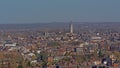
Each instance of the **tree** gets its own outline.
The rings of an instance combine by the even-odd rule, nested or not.
[[[100,59],[103,55],[103,54],[101,50],[98,50],[98,56]]]
[[[47,68],[47,64],[48,62],[47,61],[43,61],[42,64],[42,68]]]
[[[28,67],[32,66],[31,65],[30,61],[28,61],[27,64]]]
[[[20,64],[19,66],[18,64],[18,68],[22,68],[24,67]]]

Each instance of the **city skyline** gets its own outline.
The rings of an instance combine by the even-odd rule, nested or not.
[[[22,0],[18,1],[14,0],[9,0],[5,1],[0,1],[0,24],[3,23],[9,24],[10,23],[34,23],[57,22],[69,22],[71,20],[77,22],[120,22],[120,13],[119,15],[120,10],[119,8],[120,4],[119,3],[120,1],[118,0],[112,1],[114,0],[99,0],[101,1],[93,0],[61,0],[58,1],[54,0],[50,1],[50,0],[35,1],[31,0],[27,1]]]
[[[66,0],[1,0],[0,3],[0,68],[120,68],[120,13],[119,5],[120,7],[120,0]]]

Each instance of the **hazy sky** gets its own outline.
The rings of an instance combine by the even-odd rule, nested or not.
[[[120,0],[0,0],[0,23],[32,23],[37,22],[35,23],[42,22],[59,22],[63,21],[64,22],[68,22],[72,20],[72,21],[83,22],[83,21],[88,22],[99,22],[104,21],[102,22],[111,21],[120,22]]]

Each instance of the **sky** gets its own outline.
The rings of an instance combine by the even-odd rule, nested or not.
[[[120,0],[0,0],[0,23],[37,23],[54,22],[67,22],[71,21],[80,22],[120,22]]]

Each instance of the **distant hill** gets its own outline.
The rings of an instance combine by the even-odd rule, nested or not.
[[[69,28],[69,24],[71,23],[58,22],[55,22],[51,23],[39,23],[25,24],[0,24],[0,30],[28,30],[26,29],[31,30],[55,30],[59,29],[60,30],[65,30],[63,29],[68,30]],[[119,25],[120,27],[120,22],[98,22],[100,23],[96,22],[73,22],[74,28],[76,31],[85,30],[92,29],[90,30],[95,29],[120,29]]]

